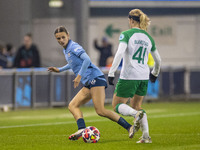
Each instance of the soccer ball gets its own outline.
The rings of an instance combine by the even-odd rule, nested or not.
[[[91,126],[87,127],[86,127],[82,133],[82,137],[84,141],[84,142],[89,143],[97,143],[98,142],[100,138],[100,134],[99,130],[95,127]]]

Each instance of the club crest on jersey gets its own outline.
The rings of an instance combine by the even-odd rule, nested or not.
[[[93,85],[97,82],[96,81],[94,78],[91,82],[92,86]]]
[[[70,53],[68,53],[68,57],[70,57]]]
[[[121,34],[119,38],[119,40],[122,40],[124,38],[124,34]]]

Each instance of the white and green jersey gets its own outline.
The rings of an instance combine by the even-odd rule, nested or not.
[[[123,62],[122,69],[120,75],[120,79],[133,80],[148,80],[149,78],[149,68],[147,63],[148,61],[148,56],[150,52],[156,51],[155,43],[154,42],[153,38],[145,31],[141,29],[137,28],[133,28],[126,31],[122,32],[119,38],[120,43],[119,46],[118,50],[115,57],[123,58]],[[114,76],[114,72],[115,72],[121,60],[122,59],[115,58],[113,62],[112,66],[109,72],[109,76]]]

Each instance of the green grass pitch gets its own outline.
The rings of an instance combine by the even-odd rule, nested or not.
[[[71,150],[94,150],[127,150],[131,149],[136,150],[200,150],[200,102],[189,102],[185,103],[181,102],[171,103],[166,102],[164,103],[158,102],[160,103],[146,103],[142,106],[147,112],[150,130],[150,135],[152,138],[153,144],[136,144],[136,142],[142,134],[141,131],[137,132],[133,139],[128,139],[128,132],[116,123],[104,118],[97,116],[93,107],[81,107],[85,118],[86,126],[96,126],[100,131],[101,137],[98,143],[84,143],[82,139],[75,141],[68,140],[69,135],[77,131],[77,127],[73,118],[68,109],[64,108],[39,109],[29,110],[21,110],[6,112],[0,112],[0,149],[5,150],[9,149],[14,150],[39,150],[37,149],[46,150],[60,150],[64,149]],[[130,123],[132,123],[133,117],[123,117]],[[111,109],[111,106],[106,106],[106,108]]]

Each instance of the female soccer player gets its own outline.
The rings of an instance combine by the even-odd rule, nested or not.
[[[123,115],[129,115],[138,118],[134,120],[134,124],[133,131],[134,133],[138,131],[140,127],[143,133],[141,140],[136,143],[152,143],[151,139],[149,136],[149,130],[148,125],[147,116],[145,112],[141,107],[144,96],[146,95],[149,77],[149,69],[147,64],[148,58],[148,54],[151,53],[155,61],[155,65],[150,75],[150,81],[155,82],[160,70],[161,60],[160,56],[155,46],[153,38],[146,32],[147,28],[150,23],[149,19],[141,10],[137,9],[132,9],[129,13],[128,19],[130,27],[130,29],[122,32],[119,38],[120,43],[111,68],[109,71],[108,79],[110,85],[115,85],[113,84],[114,78],[114,74],[117,69],[123,56],[123,64],[120,75],[120,78],[117,83],[114,94],[113,98],[113,102],[112,104],[115,111]],[[131,98],[130,105],[131,103],[132,108],[126,104],[129,98]],[[137,115],[139,111],[143,111],[139,117]]]
[[[86,53],[84,49],[77,43],[71,40],[68,32],[65,27],[61,26],[56,29],[54,34],[59,44],[64,48],[63,52],[68,63],[68,64],[60,68],[53,67],[49,67],[47,71],[54,72],[61,72],[70,69],[75,73],[76,77],[73,81],[74,83],[74,88],[78,87],[81,81],[84,86],[77,94],[72,100],[69,104],[68,108],[69,110],[73,115],[77,123],[78,129],[78,131],[71,135],[69,137],[70,140],[76,140],[80,138],[82,134],[82,131],[86,128],[82,113],[80,109],[80,106],[86,103],[91,99],[93,100],[94,107],[98,115],[109,118],[111,120],[116,122],[123,127],[129,132],[129,137],[131,138],[133,134],[132,126],[116,113],[111,111],[104,108],[105,92],[105,88],[107,87],[107,83],[103,73],[102,74],[101,70],[91,63],[91,61],[89,57]]]

